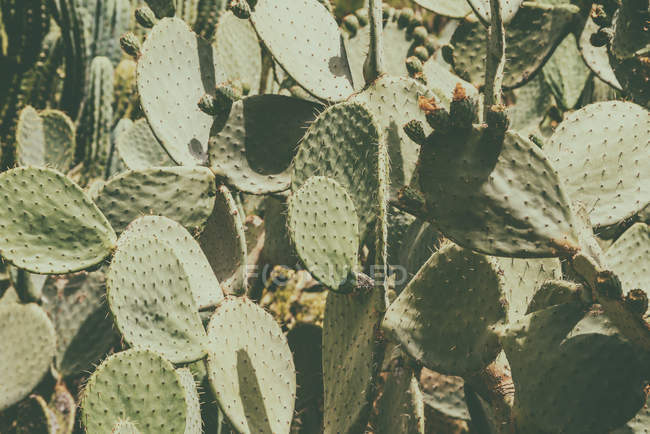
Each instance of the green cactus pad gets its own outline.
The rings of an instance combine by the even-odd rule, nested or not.
[[[348,102],[335,105],[322,112],[309,128],[302,141],[293,163],[292,190],[296,191],[312,176],[320,175],[332,178],[348,191],[354,203],[359,220],[359,232],[362,239],[377,216],[380,203],[368,199],[377,197],[377,192],[382,190],[382,186],[387,185],[387,174],[382,168],[386,158],[386,153],[379,127],[369,109],[364,104]]]
[[[344,188],[334,180],[321,176],[310,177],[297,191],[292,192],[288,202],[288,221],[289,233],[299,257],[310,273],[317,279],[331,289],[336,290],[345,284],[351,272],[355,271],[358,261],[357,257],[360,243],[356,212],[354,204]]]
[[[0,209],[0,225],[3,235],[0,239],[0,255],[19,267],[38,274],[57,274],[73,272],[97,265],[110,254],[116,243],[116,235],[106,219],[78,186],[57,171],[50,169],[29,167],[9,170],[0,174],[0,195],[5,203]]]
[[[213,47],[193,33],[183,21],[177,18],[164,18],[157,23],[149,33],[142,47],[137,67],[137,84],[143,110],[154,133],[174,161],[179,164],[192,166],[205,164],[207,159],[208,138],[215,119],[199,109],[198,102],[206,94],[214,94],[217,85],[226,81],[227,77],[218,63],[218,57]]]
[[[429,217],[444,234],[460,245],[487,254],[514,257],[545,257],[560,256],[575,252],[579,244],[568,199],[550,163],[535,144],[514,132],[506,132],[503,142],[495,138],[483,127],[475,127],[469,131],[453,131],[448,134],[435,134],[432,146],[423,149],[419,164],[419,178],[422,190],[426,197]]]
[[[120,134],[116,135],[115,143],[117,152],[128,169],[133,170],[142,170],[154,167],[175,166],[173,161],[158,141],[152,131],[149,125],[145,119],[139,119],[129,126]]]
[[[190,368],[185,367],[176,370],[185,393],[185,398],[187,406],[187,419],[185,433],[190,434],[202,434],[202,425],[200,399],[197,384]]]
[[[257,0],[252,10],[250,19],[260,38],[268,48],[274,58],[296,82],[315,97],[330,101],[340,101],[348,97],[353,91],[351,74],[342,38],[333,15],[321,4],[316,0],[293,0],[289,1],[271,0]]]
[[[639,358],[641,353],[625,339],[597,306],[585,315],[581,303],[569,303],[546,308],[526,316],[519,321],[501,330],[501,340],[512,369],[512,375],[516,392],[513,414],[519,428],[526,432],[606,432],[623,424],[635,414],[645,403],[645,395],[642,391],[645,366]]]
[[[451,376],[446,376],[430,370],[423,368],[420,375],[420,381],[423,394],[423,399],[426,405],[431,407],[436,411],[450,418],[468,421],[470,420],[470,414],[465,398],[463,378]]]
[[[2,303],[0,308],[0,382],[2,389],[0,396],[0,410],[3,410],[26,397],[41,380],[46,373],[54,356],[56,341],[54,328],[46,313],[38,306],[34,304]]]
[[[231,11],[221,13],[217,23],[215,38],[216,51],[219,62],[229,80],[237,80],[247,85],[250,89],[249,95],[258,94],[261,81],[262,65],[262,57],[260,45],[257,35],[248,20],[243,20],[235,17]]]
[[[428,222],[416,219],[409,227],[403,237],[402,246],[399,252],[397,264],[401,265],[403,268],[397,271],[396,280],[396,288],[399,292],[404,288],[421,267],[440,246],[441,240],[441,236],[437,230]]]
[[[533,134],[540,135],[541,131],[540,126],[550,110],[555,104],[554,98],[548,85],[544,80],[541,74],[539,74],[526,84],[518,88],[513,91],[516,101],[514,105],[507,107],[507,110],[511,128],[523,135]]]
[[[544,149],[564,184],[571,199],[583,202],[589,211],[589,217],[593,226],[607,226],[618,222],[642,210],[650,201],[650,142],[639,138],[650,129],[650,116],[647,110],[631,102],[615,101],[608,101],[589,105],[568,115],[558,127]]]
[[[581,33],[578,44],[582,58],[588,67],[603,81],[616,89],[621,90],[622,88],[611,66],[606,46],[600,47],[594,47],[590,41],[591,35],[598,31],[599,27],[592,19],[588,19]]]
[[[452,18],[463,18],[471,13],[472,10],[467,0],[415,0],[416,3],[426,9],[435,13],[436,14]]]
[[[69,169],[73,161],[75,145],[75,132],[74,125],[66,114],[57,110],[45,110],[39,113],[32,106],[27,106],[21,112],[17,126],[16,139],[16,150],[18,163],[22,166],[48,166],[64,172]]]
[[[289,433],[294,409],[296,390],[296,375],[292,355],[285,337],[281,329],[270,314],[246,298],[228,297],[216,308],[207,328],[210,341],[207,363],[210,384],[222,409],[235,429],[242,434],[253,433]]]
[[[323,327],[323,339],[324,433],[328,434],[361,432],[365,429],[371,403],[374,396],[374,388],[383,354],[382,344],[377,340],[378,327],[386,307],[383,291],[376,288],[367,292],[344,294],[329,292],[326,303]]]
[[[131,349],[110,356],[100,365],[90,377],[82,395],[82,421],[87,433],[109,433],[118,422],[127,420],[142,434],[166,433],[197,434],[201,432],[195,425],[195,421],[201,414],[196,414],[197,408],[193,401],[196,390],[188,392],[182,374],[175,370],[173,365],[155,352],[144,350]]]
[[[650,227],[641,221],[633,225],[624,232],[606,251],[604,257],[604,263],[614,271],[620,279],[624,294],[633,289],[639,288],[645,290],[646,292],[650,291],[648,284],[650,281]]]
[[[112,429],[111,434],[140,434],[140,432],[133,423],[129,421],[124,420],[118,422],[114,425]]]
[[[493,259],[470,251],[449,243],[431,256],[399,296],[389,307],[383,321],[383,327],[400,342],[405,351],[428,368],[444,374],[460,376],[476,372],[494,361],[500,350],[497,338],[490,328],[507,317],[504,296],[504,282]]]
[[[114,329],[105,300],[105,276],[101,271],[89,273],[84,272],[63,277],[50,276],[47,281],[43,290],[43,307],[53,322],[57,337],[55,360],[55,367],[59,374],[66,377],[78,374],[87,371],[107,353],[113,344],[118,341],[118,335]]]
[[[107,275],[107,299],[116,324],[126,341],[134,347],[156,351],[174,363],[189,362],[202,358],[205,353],[206,336],[198,312],[198,306],[191,288],[188,275],[174,247],[165,241],[143,235],[132,234],[121,238]]]
[[[291,171],[289,167],[297,146],[307,127],[316,115],[320,105],[297,98],[278,95],[260,95],[242,99],[233,104],[228,118],[222,127],[213,132],[209,142],[209,153],[211,169],[216,175],[224,178],[226,182],[245,192],[256,194],[261,194],[286,190],[290,184]]]
[[[530,301],[525,314],[529,314],[553,306],[575,302],[582,303],[584,299],[586,305],[590,304],[591,300],[591,293],[586,290],[583,285],[575,282],[563,280],[547,280],[539,287]],[[515,322],[511,317],[509,319],[511,323]],[[518,318],[517,319],[523,318],[523,315]]]
[[[121,236],[125,238],[132,236],[147,238],[154,238],[160,241],[166,242],[176,255],[186,273],[190,289],[199,308],[213,306],[223,299],[223,293],[206,257],[201,250],[199,244],[182,225],[166,217],[158,216],[143,216],[133,221]]]
[[[188,229],[201,228],[211,214],[215,200],[215,179],[209,169],[201,167],[163,167],[126,172],[108,181],[99,192],[96,201],[98,206],[104,213],[117,233],[121,233],[136,217],[149,214],[166,216],[180,223]]]
[[[507,27],[506,40],[506,62],[503,84],[504,88],[516,88],[526,83],[546,62],[557,46],[571,30],[574,18],[579,11],[576,6],[570,5],[553,6],[528,2],[521,6],[518,12]],[[453,68],[458,75],[478,87],[484,86],[485,60],[487,45],[487,31],[480,22],[464,21],[456,30],[450,41],[453,47]],[[536,32],[530,32],[533,27]]]
[[[575,107],[579,100],[590,74],[589,70],[580,56],[575,37],[570,33],[559,45],[541,71],[542,76],[549,87],[561,109],[565,110],[569,110]]]
[[[480,19],[485,23],[491,23],[490,0],[467,0],[470,6]],[[524,0],[501,0],[500,2],[502,19],[504,23],[509,23],[516,14]]]

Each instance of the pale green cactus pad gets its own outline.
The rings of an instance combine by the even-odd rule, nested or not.
[[[525,314],[529,314],[548,307],[575,302],[581,303],[591,299],[591,295],[582,284],[570,281],[562,280],[547,280],[537,290],[529,304]],[[510,323],[514,323],[514,319],[510,319]],[[516,319],[518,320],[523,317],[523,315]]]
[[[316,0],[258,0],[252,8],[250,19],[260,38],[271,52],[274,58],[293,79],[310,93],[318,98],[330,101],[341,101],[353,93],[351,73],[341,35],[335,20],[329,11]]]
[[[424,368],[420,376],[420,380],[422,387],[423,399],[426,405],[430,406],[438,412],[443,414],[453,419],[469,421],[470,415],[465,398],[464,387],[464,382],[462,378],[451,376],[446,376]]]
[[[376,334],[385,308],[384,293],[378,288],[369,291],[347,294],[328,293],[323,326],[323,343],[324,425],[324,434],[350,433],[364,431],[369,413],[376,379],[383,356],[382,345],[378,342]]]
[[[454,89],[460,82],[468,97],[478,100],[479,95],[477,89],[470,83],[462,79],[453,73],[449,71],[448,66],[437,59],[431,58],[423,64],[423,73],[427,83],[425,87],[436,97],[436,102],[443,107],[449,110]],[[430,96],[425,94],[423,96]]]
[[[3,234],[0,238],[0,255],[19,267],[38,274],[60,274],[81,270],[98,264],[110,254],[116,245],[116,235],[104,216],[76,184],[57,171],[43,168],[28,167],[9,170],[0,174],[0,195],[4,204],[0,209],[0,228]]]
[[[494,259],[470,251],[449,243],[431,256],[395,301],[389,306],[383,321],[383,328],[401,343],[402,349],[428,368],[447,375],[463,376],[478,371],[494,361],[500,350],[497,337],[490,328],[506,318],[506,303],[504,295],[504,282]]]
[[[568,5],[553,6],[528,2],[521,6],[507,28],[506,37],[506,63],[503,84],[504,88],[515,88],[524,84],[542,67],[558,45],[570,31],[575,17],[579,10],[576,6]],[[458,75],[478,87],[482,86],[484,81],[485,59],[487,47],[487,31],[479,21],[464,21],[456,30],[450,41],[453,47],[453,68]],[[537,32],[531,32],[530,28],[536,28]]]
[[[327,177],[315,176],[310,178],[296,191],[292,192],[288,202],[288,222],[289,233],[299,257],[310,273],[330,289],[337,290],[346,283],[351,273],[357,268],[358,262],[357,258],[360,242],[357,216],[354,204],[344,188],[337,182]]]
[[[569,303],[546,308],[528,315],[500,331],[502,342],[512,369],[512,375],[516,392],[514,414],[518,427],[527,432],[606,432],[623,424],[635,414],[644,404],[643,381],[648,366],[639,359],[641,355],[597,307],[585,314],[581,303]],[[593,412],[595,408],[607,408],[608,411]]]
[[[508,130],[502,143],[490,135],[487,129],[476,126],[471,130],[436,135],[431,146],[424,147],[420,157],[419,170],[420,184],[427,200],[429,217],[444,234],[460,245],[488,254],[515,257],[548,257],[565,255],[576,250],[579,245],[569,201],[551,164],[536,145],[514,132]]]
[[[403,235],[402,246],[399,251],[397,263],[404,268],[396,272],[396,288],[399,292],[404,288],[421,267],[440,246],[442,238],[438,231],[428,222],[416,218]]]
[[[642,289],[647,292],[649,289],[648,284],[650,281],[650,227],[641,221],[633,225],[624,232],[605,252],[604,258],[604,263],[614,271],[620,279],[624,293],[626,293],[633,289]]]
[[[154,167],[171,166],[176,165],[158,141],[152,131],[148,123],[145,119],[139,119],[130,125],[126,125],[121,133],[115,135],[115,144],[118,155],[123,161],[127,168],[131,170],[142,170]]]
[[[119,337],[114,329],[105,300],[105,277],[103,272],[97,271],[90,273],[84,272],[63,277],[50,276],[47,281],[43,290],[43,307],[52,320],[56,331],[57,339],[55,359],[55,367],[59,374],[65,377],[75,375],[88,370],[105,355],[112,345],[117,342]]]
[[[2,303],[0,308],[0,382],[2,389],[0,396],[0,410],[4,410],[27,396],[46,374],[55,353],[56,337],[54,328],[46,313],[38,306],[34,304]]]
[[[166,216],[180,223],[188,229],[202,228],[213,210],[215,199],[215,177],[209,169],[202,167],[160,167],[126,172],[110,180],[102,187],[97,196],[96,203],[105,214],[118,235],[137,217],[150,214]]]
[[[142,47],[137,67],[137,85],[142,107],[153,132],[175,162],[179,164],[193,166],[206,164],[207,158],[208,139],[215,118],[201,111],[197,103],[206,94],[214,94],[217,85],[228,80],[221,66],[217,64],[218,58],[214,49],[211,45],[194,34],[182,20],[177,18],[164,18],[157,23],[149,33]]]
[[[237,80],[244,84],[250,89],[249,96],[259,93],[262,69],[262,57],[260,44],[256,33],[248,20],[243,20],[236,17],[229,10],[219,16],[216,28],[215,41],[216,51],[219,63],[229,80]]]
[[[200,399],[197,383],[189,367],[186,367],[175,370],[180,380],[181,386],[183,387],[187,408],[188,417],[186,423],[185,434],[199,434],[203,433],[202,426]]]
[[[561,109],[565,110],[569,110],[575,107],[578,102],[589,77],[590,72],[580,55],[575,37],[569,33],[556,49],[551,57],[541,70],[541,74],[549,87]]]
[[[209,156],[211,168],[216,175],[224,178],[226,182],[242,191],[255,194],[283,191],[289,188],[291,177],[290,164],[298,144],[310,122],[316,117],[320,105],[294,97],[275,95],[260,95],[242,99],[233,104],[228,118],[221,126],[215,127],[209,141]]]
[[[512,20],[524,0],[501,0],[500,2],[502,19],[505,25]],[[491,23],[490,0],[467,0],[473,10],[484,23]]]
[[[127,342],[133,347],[155,351],[174,363],[189,362],[202,358],[205,353],[206,336],[198,311],[198,306],[190,285],[190,278],[176,252],[175,247],[165,241],[136,234],[132,234],[121,238],[107,275],[107,299],[117,327]]]
[[[346,102],[329,107],[313,122],[304,136],[299,149],[293,161],[292,190],[295,191],[312,176],[322,175],[333,179],[348,191],[354,203],[359,219],[359,232],[362,238],[379,213],[380,201],[368,200],[377,197],[377,192],[386,188],[388,183],[385,169],[386,159],[386,148],[381,136],[381,130],[368,107],[360,103]],[[323,165],[323,161],[329,161],[328,165]]]
[[[45,110],[39,113],[32,106],[27,106],[21,111],[16,134],[16,150],[18,163],[22,166],[47,166],[63,171],[67,171],[73,163],[75,143],[75,126],[66,114],[57,110]]]
[[[283,332],[272,316],[247,298],[227,297],[216,309],[207,328],[210,341],[208,352],[208,372],[210,384],[222,409],[233,427],[242,434],[255,433],[286,434],[290,432],[290,426],[293,415],[296,392],[296,375],[292,355]]]
[[[219,281],[224,294],[242,294],[246,291],[247,261],[247,249],[243,221],[244,216],[239,211],[232,194],[226,186],[220,185],[217,189],[214,207],[198,239],[200,246],[208,260],[214,274]]]
[[[607,226],[618,222],[642,210],[650,201],[650,143],[645,136],[650,129],[650,115],[646,109],[631,102],[615,101],[608,101],[589,105],[568,115],[558,127],[544,149],[564,185],[570,198],[584,203],[589,212],[589,217],[593,226]]]
[[[166,242],[176,255],[186,273],[190,289],[199,308],[213,306],[223,299],[223,293],[207,259],[203,253],[199,244],[182,225],[166,217],[160,216],[143,216],[133,221],[121,236],[125,239],[131,236],[150,238]]]
[[[145,350],[130,349],[110,356],[92,374],[83,392],[81,404],[83,425],[88,433],[108,433],[120,422],[126,420],[142,434],[151,434],[164,432],[186,434],[200,434],[200,429],[196,429],[196,420],[201,418],[193,401],[196,396],[196,390],[188,394],[182,377],[170,362],[154,352]]]
[[[452,18],[463,18],[471,13],[472,10],[467,0],[415,0],[416,3],[424,8],[433,12],[436,14]]]
[[[524,135],[533,134],[539,135],[541,132],[540,126],[549,111],[555,104],[554,98],[548,85],[544,80],[541,74],[539,74],[526,84],[518,88],[513,91],[516,101],[514,105],[506,107],[512,129]]]
[[[590,41],[591,35],[598,31],[599,27],[592,19],[588,19],[581,33],[578,44],[582,57],[587,66],[603,81],[616,89],[621,90],[622,88],[610,64],[609,57],[606,46],[600,47],[594,47]]]

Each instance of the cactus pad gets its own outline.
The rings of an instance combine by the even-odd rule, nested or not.
[[[470,251],[449,243],[431,256],[399,296],[389,307],[383,321],[383,327],[400,342],[404,350],[428,368],[444,374],[462,376],[482,369],[495,359],[500,349],[497,337],[489,328],[506,318],[503,280],[493,259]]]
[[[151,434],[163,432],[185,434],[200,434],[200,429],[192,429],[194,420],[200,417],[194,404],[192,393],[187,393],[181,375],[170,362],[152,351],[131,349],[110,356],[96,369],[89,379],[82,396],[82,421],[88,433],[109,433],[118,422],[127,420],[142,434]]]
[[[320,105],[297,98],[278,95],[263,95],[249,97],[236,102],[232,106],[229,116],[223,127],[213,132],[209,142],[209,154],[211,168],[216,175],[225,178],[226,182],[245,192],[256,194],[282,191],[289,187],[291,172],[289,167],[297,146],[308,125],[314,118]]]
[[[347,280],[351,272],[355,271],[358,261],[357,257],[360,242],[356,211],[354,204],[344,188],[334,180],[319,175],[309,179],[296,191],[290,196],[288,204],[288,222],[289,232],[299,257],[306,267],[314,277],[333,290],[338,290]]]
[[[140,434],[140,432],[133,423],[127,420],[121,420],[114,425],[112,429],[111,434]]]
[[[216,309],[207,328],[210,341],[207,366],[210,383],[220,405],[232,425],[241,433],[289,433],[294,409],[296,390],[296,375],[292,355],[283,332],[272,316],[257,305],[245,298],[227,297]]]
[[[106,219],[77,185],[55,170],[29,167],[10,170],[0,174],[0,196],[5,203],[0,209],[0,228],[3,234],[0,238],[0,252],[3,257],[19,267],[35,273],[44,274],[60,274],[81,270],[98,264],[110,254],[116,243],[116,235]]]
[[[646,109],[631,102],[615,101],[608,101],[589,105],[568,115],[558,127],[544,148],[572,200],[578,200],[584,203],[589,211],[589,217],[593,226],[608,226],[629,217],[644,208],[650,201],[650,141],[643,137],[650,129],[650,115]]]
[[[472,10],[467,0],[415,0],[416,3],[426,9],[435,13],[436,14],[452,18],[463,18],[471,13]]]
[[[174,166],[174,163],[165,150],[160,144],[153,133],[149,125],[145,119],[139,119],[129,126],[120,134],[116,135],[115,143],[116,149],[119,155],[128,169],[135,170],[142,170],[154,167],[169,166]]]
[[[190,286],[190,279],[174,247],[162,240],[134,234],[121,238],[108,272],[107,281],[107,298],[117,326],[127,342],[134,347],[153,350],[161,354],[174,363],[189,362],[203,358],[206,337],[198,311],[198,306]]]
[[[491,23],[490,0],[467,0],[473,10],[484,23]],[[500,2],[502,19],[504,23],[508,23],[515,15],[524,0],[501,0]]]
[[[175,162],[184,165],[204,165],[207,161],[208,136],[215,119],[200,110],[197,104],[204,94],[214,94],[217,85],[228,80],[220,65],[214,63],[219,59],[213,47],[193,33],[183,21],[177,18],[164,18],[157,23],[148,35],[143,45],[137,67],[137,84],[143,110],[154,133]]]
[[[578,44],[582,58],[588,67],[596,74],[598,78],[616,89],[621,90],[621,86],[610,64],[609,58],[606,46],[600,47],[594,47],[591,43],[590,39],[593,34],[598,31],[599,27],[592,19],[588,19],[581,33]]]
[[[351,73],[341,35],[335,20],[329,11],[316,0],[257,0],[252,10],[250,19],[257,33],[272,54],[274,58],[293,79],[310,93],[319,98],[331,101],[341,101],[353,93]]]
[[[650,227],[641,221],[633,225],[624,232],[606,251],[604,257],[604,263],[614,271],[620,279],[624,294],[633,289],[639,288],[649,292],[648,284],[650,281]]]
[[[46,313],[39,306],[33,304],[3,303],[0,307],[0,381],[3,390],[0,396],[0,410],[3,410],[26,397],[41,380],[46,373],[49,367],[55,352],[56,338],[54,328]]]
[[[121,233],[137,217],[148,214],[163,215],[180,223],[188,229],[201,228],[211,214],[215,199],[215,179],[209,169],[201,167],[163,167],[126,172],[108,181],[99,192],[96,201],[98,206],[104,213],[117,233]]]
[[[541,70],[542,75],[554,96],[556,101],[561,109],[565,110],[569,110],[575,107],[578,102],[589,77],[590,72],[580,55],[575,38],[571,33],[558,46],[551,57]]]
[[[73,123],[65,113],[57,110],[45,110],[39,113],[32,106],[27,106],[21,112],[17,127],[16,140],[16,150],[18,162],[21,166],[48,166],[64,172],[68,170],[73,162],[75,143],[75,131]]]

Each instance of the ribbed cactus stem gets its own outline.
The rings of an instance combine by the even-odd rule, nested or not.
[[[382,36],[383,27],[382,14],[382,0],[369,0],[368,6],[369,18],[370,41],[368,54],[364,64],[363,71],[364,79],[367,84],[372,82],[385,72],[384,65],[384,60]]]
[[[486,73],[484,95],[485,93],[484,110],[484,119],[487,118],[487,114],[490,108],[496,104],[500,104],[501,99],[502,83],[504,75],[505,55],[505,35],[502,16],[501,0],[490,0],[491,18],[491,22],[488,31],[488,44],[486,60]]]

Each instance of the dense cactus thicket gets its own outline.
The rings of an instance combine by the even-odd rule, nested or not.
[[[650,320],[647,291],[650,286],[650,12],[648,0],[424,0],[332,2],[323,0],[0,0],[0,434],[142,433],[389,434],[469,433],[486,434],[638,434],[650,432]]]

